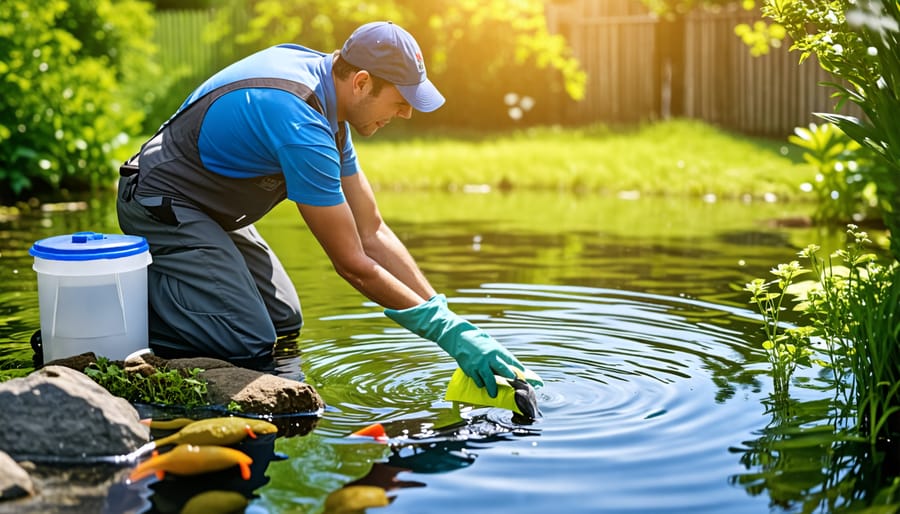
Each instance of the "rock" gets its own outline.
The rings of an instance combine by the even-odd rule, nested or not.
[[[128,373],[135,374],[139,374],[145,377],[152,375],[159,368],[166,369],[167,365],[167,361],[150,353],[143,353],[126,359],[122,364],[123,369]]]
[[[317,412],[324,408],[324,403],[313,387],[305,383],[287,379],[257,371],[236,367],[225,367],[213,369],[207,369],[199,376],[208,382],[208,400],[215,404],[227,405],[231,402],[238,404],[245,413],[272,415],[306,413]]]
[[[233,402],[240,406],[243,413],[266,416],[289,415],[301,415],[291,421],[303,433],[316,424],[312,416],[304,416],[309,419],[298,419],[303,416],[321,412],[324,407],[324,402],[312,386],[302,382],[236,366],[226,361],[207,357],[185,358],[167,360],[149,353],[132,356],[123,363],[118,363],[128,373],[149,376],[159,369],[184,371],[197,368],[204,370],[198,377],[207,382],[207,400],[214,405],[227,406]],[[92,352],[55,361],[59,365],[82,371],[97,359]]]
[[[3,452],[0,452],[0,499],[4,500],[26,496],[30,496],[34,494],[34,487],[28,472],[18,465],[10,456]]]
[[[324,409],[324,402],[313,387],[305,383],[254,370],[238,367],[226,361],[210,358],[200,357],[175,359],[167,361],[166,365],[171,369],[183,370],[197,368],[204,370],[198,377],[207,382],[207,398],[210,403],[226,406],[233,402],[241,407],[242,413],[270,415],[316,413]]]
[[[24,456],[47,457],[75,457],[124,455],[138,448],[149,440],[149,429],[140,423],[137,411],[125,400],[112,395],[81,372],[60,366],[47,366],[26,377],[11,380],[0,384],[0,403],[3,407],[3,419],[0,423],[0,449],[15,458]]]
[[[89,353],[53,362],[24,378],[10,380],[0,385],[0,451],[0,470],[0,514],[59,514],[73,512],[145,512],[147,492],[125,483],[131,468],[114,465],[78,463],[79,459],[102,456],[124,455],[138,448],[149,440],[149,429],[140,423],[138,412],[126,400],[113,396],[81,372],[96,359],[96,355]],[[130,373],[149,374],[158,369],[204,369],[199,378],[207,381],[209,401],[225,407],[234,401],[246,414],[273,415],[279,436],[305,435],[315,428],[324,403],[313,387],[305,383],[234,366],[226,361],[205,358],[166,360],[147,353],[120,363]],[[56,457],[72,463],[63,466],[46,463]],[[17,464],[13,458],[34,458],[36,463],[26,461]]]
[[[205,370],[228,368],[235,368],[236,366],[226,361],[213,358],[203,357],[196,357],[194,358],[185,358],[173,359],[166,361],[169,369],[176,369],[180,370],[198,368]]]
[[[142,513],[147,512],[146,500],[137,495],[142,491],[129,490],[125,483],[131,468],[111,465],[69,465],[65,466],[51,465],[38,465],[30,472],[36,494],[0,502],[0,514],[65,514],[88,513]]]

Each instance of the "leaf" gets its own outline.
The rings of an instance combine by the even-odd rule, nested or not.
[[[822,286],[820,282],[815,280],[805,280],[791,283],[785,290],[785,293],[796,296],[798,300],[806,300],[810,291],[821,290]]]

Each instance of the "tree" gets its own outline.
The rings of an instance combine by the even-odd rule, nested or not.
[[[274,44],[292,41],[324,51],[338,48],[355,27],[366,22],[381,19],[392,20],[410,30],[416,37],[426,57],[429,77],[438,85],[453,109],[442,109],[429,117],[433,121],[460,124],[477,123],[483,125],[510,123],[504,99],[508,93],[537,99],[536,111],[551,108],[553,103],[539,101],[551,95],[566,96],[577,101],[584,96],[586,77],[563,37],[549,33],[544,13],[544,2],[537,0],[436,0],[425,2],[418,0],[388,0],[361,4],[350,0],[232,0],[218,11],[212,39],[219,40],[234,36],[247,53]],[[253,16],[246,27],[236,27],[231,21],[236,10],[243,9],[247,5]]]
[[[4,0],[0,5],[0,103],[0,200],[8,201],[28,193],[71,187],[94,187],[110,181],[116,172],[112,156],[115,148],[127,142],[128,134],[136,132],[144,115],[140,102],[154,90],[151,60],[153,47],[150,41],[153,27],[149,4],[134,0]]]

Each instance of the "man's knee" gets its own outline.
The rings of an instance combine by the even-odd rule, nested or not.
[[[273,319],[273,323],[278,337],[280,338],[292,334],[299,333],[302,328],[303,322],[302,313],[298,310],[286,314],[280,319]]]

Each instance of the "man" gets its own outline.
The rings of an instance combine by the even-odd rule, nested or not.
[[[122,232],[147,237],[153,257],[148,283],[152,348],[161,356],[207,355],[250,366],[270,358],[277,336],[298,332],[302,324],[300,304],[289,276],[252,224],[286,198],[296,203],[303,219],[329,257],[337,273],[368,298],[386,308],[385,314],[402,326],[434,342],[454,357],[465,373],[494,397],[497,389],[494,374],[514,378],[511,366],[524,370],[521,363],[489,335],[453,313],[428,282],[401,241],[382,220],[370,186],[359,165],[347,126],[368,137],[396,117],[410,119],[413,109],[429,113],[444,104],[444,98],[426,76],[424,61],[416,40],[402,28],[387,21],[361,25],[337,52],[326,54],[292,44],[268,48],[231,65],[204,82],[122,170],[116,207]]]

